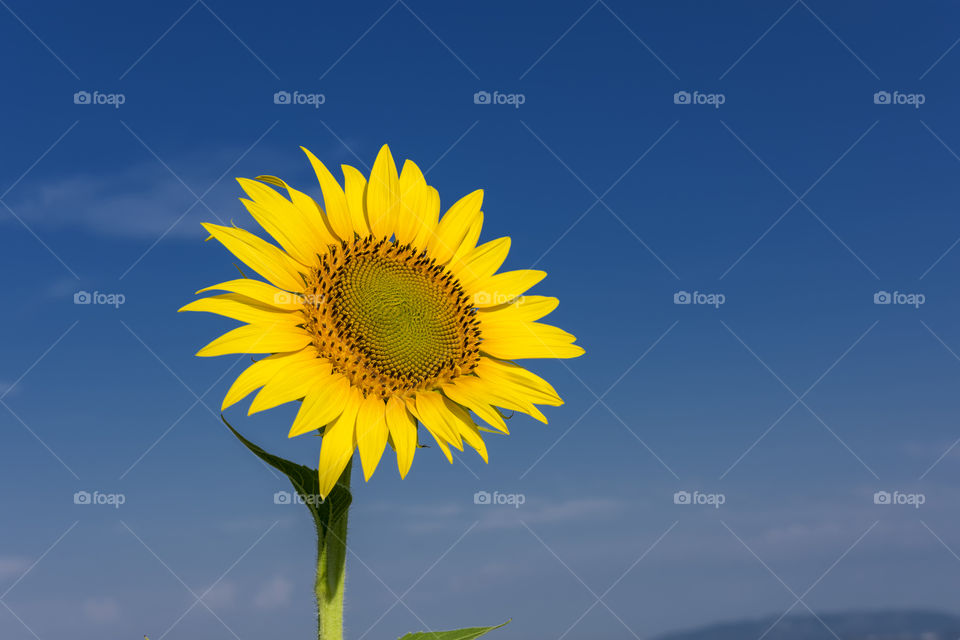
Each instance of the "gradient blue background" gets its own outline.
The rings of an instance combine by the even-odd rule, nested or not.
[[[929,607],[955,612],[960,576],[960,446],[960,329],[957,290],[960,178],[959,10],[951,2],[513,2],[233,3],[1,2],[0,17],[3,88],[0,166],[0,278],[3,293],[0,431],[0,637],[11,639],[310,637],[313,534],[304,508],[274,503],[274,492],[289,488],[230,437],[218,418],[219,403],[243,358],[196,359],[194,351],[233,324],[219,317],[174,313],[198,288],[235,277],[231,255],[202,237],[201,220],[254,224],[239,203],[235,176],[275,175],[316,194],[301,144],[327,162],[369,168],[381,143],[418,162],[447,205],[477,187],[485,189],[486,237],[513,236],[510,268],[543,267],[550,275],[535,292],[562,298],[552,321],[577,335],[588,355],[575,361],[531,363],[567,400],[548,411],[550,426],[516,415],[509,438],[490,437],[491,464],[464,454],[450,467],[436,449],[422,450],[402,483],[390,454],[370,483],[357,482],[352,521],[347,620],[349,638],[393,638],[412,630],[514,621],[496,637],[623,639],[745,616],[858,608]],[[315,465],[318,442],[284,438],[293,406],[247,418],[239,407],[226,415],[243,433],[276,453]],[[673,504],[678,489],[726,495],[721,509]],[[924,493],[922,508],[873,504],[877,490]],[[122,508],[72,504],[78,490],[124,494]],[[922,307],[872,304],[878,290],[923,293]],[[524,494],[522,508],[473,504],[479,490]],[[672,303],[680,290],[724,293],[721,308]],[[122,307],[72,304],[79,290],[124,294]],[[673,103],[680,90],[725,94],[721,108]],[[124,94],[122,107],[73,104],[79,90]],[[922,107],[873,104],[880,90],[924,94]],[[323,106],[276,105],[274,92],[324,93]],[[473,93],[523,93],[523,106],[474,104]]]

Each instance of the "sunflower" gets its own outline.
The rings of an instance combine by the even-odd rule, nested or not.
[[[242,277],[199,290],[227,292],[196,300],[180,309],[215,313],[246,323],[209,343],[196,355],[267,354],[240,373],[221,404],[224,410],[259,389],[248,410],[250,414],[293,401],[302,401],[288,436],[322,432],[319,466],[320,492],[325,498],[358,448],[365,479],[372,477],[388,442],[396,452],[401,478],[410,470],[421,426],[452,463],[451,446],[462,451],[464,442],[489,459],[481,432],[508,432],[501,409],[526,413],[547,423],[537,405],[559,406],[563,401],[545,380],[515,363],[516,358],[572,358],[583,354],[573,335],[538,321],[556,308],[558,299],[524,294],[547,274],[539,270],[497,272],[510,250],[509,236],[477,245],[483,220],[481,189],[455,202],[440,219],[440,198],[415,163],[407,160],[399,174],[388,146],[381,147],[368,180],[354,167],[343,165],[344,187],[312,153],[304,148],[318,179],[324,206],[274,176],[237,180],[249,198],[240,200],[279,247],[235,226],[203,224],[208,233],[266,281]]]

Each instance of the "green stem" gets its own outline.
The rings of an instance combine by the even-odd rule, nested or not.
[[[318,529],[318,560],[315,586],[318,614],[318,640],[343,640],[343,620],[347,529],[348,513],[344,512],[339,519],[329,524],[329,529],[325,532]],[[352,460],[345,469],[337,483],[349,490],[352,465]]]

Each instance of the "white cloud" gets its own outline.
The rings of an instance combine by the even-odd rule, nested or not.
[[[429,533],[462,527],[465,521],[479,520],[480,529],[523,528],[523,522],[529,524],[551,524],[596,519],[610,518],[631,508],[626,502],[612,498],[591,498],[550,501],[525,495],[523,503],[518,507],[505,504],[475,504],[473,496],[468,494],[466,504],[460,505],[450,503],[399,508],[400,514],[409,518],[406,524],[407,530],[413,533]],[[399,510],[393,505],[380,505],[380,511]]]
[[[207,594],[203,596],[203,601],[211,607],[216,609],[219,608],[227,608],[231,607],[236,603],[238,588],[236,583],[226,580],[218,582]]]
[[[258,609],[269,610],[277,609],[287,605],[290,601],[293,590],[293,585],[289,580],[278,576],[267,582],[262,585],[254,597],[254,604]]]
[[[517,508],[504,505],[477,505],[477,509],[484,509],[477,514],[483,514],[480,526],[482,528],[522,527],[521,521],[530,524],[551,524],[600,518],[609,518],[628,507],[623,502],[610,498],[596,498],[594,499],[576,499],[536,504],[528,502]]]
[[[164,177],[151,168],[141,167],[108,176],[81,175],[41,183],[11,202],[11,209],[33,229],[83,229],[113,236],[145,238],[155,239],[170,228],[194,201],[192,195],[170,175]],[[196,215],[189,215],[169,232],[170,237],[202,236],[203,231],[196,223]],[[197,205],[190,214],[206,214],[206,219],[213,216],[201,205]]]
[[[31,563],[29,559],[21,556],[15,556],[8,555],[4,556],[0,556],[0,580],[5,580],[11,578],[17,578],[25,572],[29,568]]]
[[[6,202],[17,215],[34,230],[86,230],[102,235],[153,241],[166,232],[166,238],[203,238],[205,234],[199,221],[249,222],[246,211],[237,199],[245,194],[233,180],[235,176],[255,176],[261,173],[285,176],[291,185],[316,197],[320,194],[307,159],[296,149],[280,153],[264,145],[239,165],[230,170],[200,203],[194,203],[210,186],[241,154],[242,150],[204,152],[202,156],[166,159],[177,177],[152,158],[120,169],[96,169],[89,167],[70,175],[43,178],[33,174],[17,186]],[[332,169],[345,159],[343,149],[333,149],[319,156],[328,160]],[[0,224],[19,225],[11,215],[0,216]]]
[[[82,607],[84,617],[91,622],[100,623],[107,623],[115,621],[120,617],[120,606],[115,598],[105,596],[88,598],[83,602]]]

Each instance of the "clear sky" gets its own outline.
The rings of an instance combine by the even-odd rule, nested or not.
[[[368,169],[382,143],[424,168],[446,205],[476,188],[485,189],[485,238],[513,236],[510,268],[543,267],[550,275],[534,292],[562,299],[553,321],[576,335],[588,354],[575,361],[530,364],[553,382],[567,404],[546,410],[549,426],[516,415],[508,438],[492,438],[489,464],[466,454],[449,466],[436,449],[421,450],[406,481],[387,465],[368,483],[356,482],[348,586],[347,633],[355,640],[514,619],[497,638],[630,639],[728,618],[858,608],[926,607],[955,611],[960,577],[960,420],[960,306],[958,302],[960,153],[960,10],[951,2],[522,2],[239,3],[210,0],[159,3],[2,1],[0,15],[3,90],[0,159],[0,272],[4,296],[0,423],[0,637],[10,639],[310,637],[313,535],[306,509],[273,501],[287,486],[239,445],[219,421],[219,403],[243,359],[195,359],[195,350],[234,324],[220,317],[174,313],[203,286],[235,277],[232,258],[221,246],[203,242],[202,221],[254,224],[238,201],[237,176],[277,175],[305,191],[317,193],[301,144],[328,163]],[[293,406],[246,418],[243,404],[226,414],[238,429],[269,450],[313,466],[319,442],[285,439]],[[475,505],[477,491],[523,495],[522,506]],[[123,505],[73,504],[77,491],[123,496]],[[123,305],[73,303],[81,291],[122,297]],[[679,491],[723,505],[674,504]],[[876,491],[898,500],[924,504],[874,504]]]

